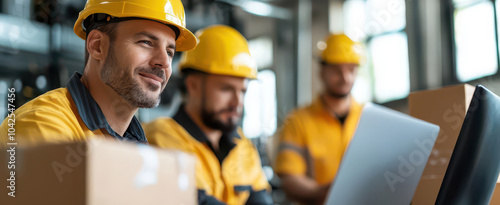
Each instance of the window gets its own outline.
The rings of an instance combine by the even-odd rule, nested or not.
[[[263,137],[267,137],[273,135],[277,128],[277,112],[276,89],[276,77],[274,72],[270,70],[263,70],[258,73],[257,80],[250,81],[244,101],[243,131],[246,137],[250,138]]]
[[[396,33],[378,36],[369,42],[369,51],[372,57],[372,64],[371,64],[375,81],[373,85],[374,86],[375,100],[378,102],[386,102],[395,99],[405,98],[410,93],[409,71],[407,35],[402,32]]]
[[[497,47],[495,33],[495,15],[492,1],[479,1],[455,0],[454,25],[455,50],[456,68],[457,79],[462,82],[468,81],[495,74],[498,72]],[[497,0],[496,6],[500,5]]]
[[[250,80],[244,102],[244,115],[242,123],[243,131],[246,137],[251,138],[264,137],[268,137],[274,134],[277,128],[277,111],[276,88],[276,78],[275,73],[271,70],[263,70],[258,72],[257,80]],[[257,60],[257,67],[260,69],[264,69],[271,68],[273,64],[273,43],[271,38],[263,36],[265,37],[254,38],[248,41],[250,52],[253,58]]]
[[[351,39],[366,44],[366,61],[361,66],[358,73],[358,77],[352,92],[354,97],[360,102],[375,101],[381,103],[406,97],[409,93],[410,89],[408,51],[408,46],[406,34],[404,30],[406,26],[405,11],[405,4],[404,0],[348,0],[343,4],[344,16],[344,31]]]

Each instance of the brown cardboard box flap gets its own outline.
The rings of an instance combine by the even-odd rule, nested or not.
[[[197,204],[195,180],[195,157],[176,150],[162,150],[141,144],[136,144],[100,139],[93,139],[88,141],[59,144],[47,144],[38,146],[22,148],[16,152],[16,197],[12,198],[5,193],[0,199],[8,204],[64,204],[81,205],[128,204]],[[6,157],[3,151],[0,155],[0,162],[6,165]],[[8,177],[7,169],[3,167],[0,171],[0,176]]]
[[[414,92],[409,95],[409,115],[440,126],[441,130],[437,138],[423,174],[413,198],[412,205],[425,205],[434,204],[436,199],[450,159],[458,137],[462,125],[475,89],[473,86],[466,84],[449,86],[439,89]]]

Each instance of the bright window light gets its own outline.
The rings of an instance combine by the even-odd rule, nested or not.
[[[406,97],[409,93],[410,89],[409,72],[407,37],[405,33],[396,33],[374,37],[369,46],[370,50],[374,76],[375,80],[374,88],[376,101],[382,103]]]
[[[356,41],[361,41],[366,38],[365,26],[366,16],[366,4],[364,0],[351,0],[347,1],[343,4],[344,22],[344,31],[347,36]]]
[[[466,5],[470,5],[470,4],[479,2],[484,1],[489,1],[487,0],[453,0],[453,2],[454,4],[459,6]]]
[[[498,71],[497,58],[497,52],[494,25],[494,15],[493,4],[488,1],[461,9],[457,9],[455,13],[455,21],[454,25],[455,33],[456,55],[457,77],[462,82],[468,81],[490,75],[494,74]]]
[[[244,104],[243,131],[247,138],[266,137],[273,135],[277,128],[277,112],[276,89],[276,77],[273,71],[269,70],[259,71],[257,79],[250,81],[245,97]]]
[[[254,39],[248,41],[250,53],[254,59],[258,59],[256,63],[258,68],[261,69],[271,68],[273,64],[273,42],[271,38],[267,37],[262,37]]]
[[[370,67],[365,64],[358,68],[358,74],[355,83],[351,92],[353,97],[357,101],[361,103],[364,103],[372,101],[373,97],[372,88],[372,83],[371,74],[369,68]]]
[[[368,18],[365,25],[365,31],[368,35],[372,35],[381,34],[386,32],[399,31],[403,29],[406,25],[405,0],[368,0],[366,5],[369,12],[366,14]]]

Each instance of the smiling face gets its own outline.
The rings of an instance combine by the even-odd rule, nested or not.
[[[175,50],[175,34],[173,30],[167,26],[157,22],[146,20],[129,20],[118,23],[116,30],[116,38],[110,42],[109,50],[100,73],[100,77],[103,82],[110,87],[133,106],[141,108],[149,108],[156,107],[160,101],[160,95],[167,83],[172,73],[171,66],[172,61]]]

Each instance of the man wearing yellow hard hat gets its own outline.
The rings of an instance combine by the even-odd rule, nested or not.
[[[350,92],[356,79],[357,69],[360,63],[361,57],[358,44],[345,35],[329,35],[326,41],[326,49],[322,50],[320,77],[325,89],[318,98],[310,105],[296,110],[288,116],[279,134],[279,147],[275,167],[275,171],[282,180],[282,188],[290,199],[309,204],[322,204],[326,196],[331,183],[334,179],[344,152],[353,135],[360,116],[361,106],[351,97]]]
[[[268,191],[269,185],[261,167],[261,162],[257,151],[249,139],[244,136],[237,124],[241,118],[243,106],[243,100],[249,79],[255,79],[257,75],[256,64],[250,55],[246,39],[237,31],[231,27],[220,25],[215,25],[200,30],[196,34],[200,42],[196,48],[183,54],[180,64],[180,71],[183,76],[185,87],[184,102],[173,118],[160,118],[144,126],[150,144],[165,148],[176,148],[198,156],[196,174],[199,204],[273,204]]]
[[[160,94],[164,88],[171,74],[171,63],[175,51],[184,51],[194,48],[197,43],[197,39],[185,26],[184,8],[180,0],[88,0],[84,8],[80,13],[74,27],[74,33],[85,41],[85,66],[83,74],[75,72],[70,79],[66,87],[53,90],[42,95],[23,105],[10,116],[15,116],[15,125],[6,119],[1,125],[0,130],[1,141],[10,142],[14,139],[19,140],[19,144],[29,144],[47,141],[72,141],[83,140],[97,136],[104,136],[117,139],[139,142],[147,142],[144,132],[138,120],[134,117],[134,113],[140,108],[151,108],[158,105]],[[15,138],[7,138],[9,129],[15,129]]]

